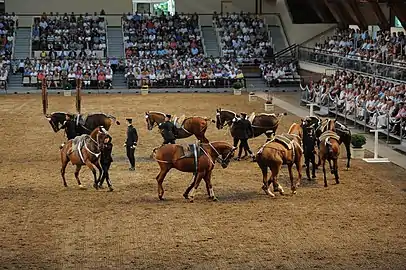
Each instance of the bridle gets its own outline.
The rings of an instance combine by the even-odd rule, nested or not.
[[[236,115],[234,112],[234,116],[233,120],[226,121],[221,118],[221,111],[217,111],[216,113],[216,117],[218,121],[217,122],[219,123],[220,129],[222,129],[226,126],[231,126],[231,125],[233,121],[236,117]]]
[[[209,142],[208,144],[211,148],[216,153],[218,157],[216,159],[218,162],[222,164],[222,166],[226,166],[228,164],[230,157],[231,159],[230,155],[233,154],[236,148],[234,149],[233,147],[229,152],[225,158],[222,158],[222,156],[212,144],[212,143]],[[200,147],[201,149],[204,153],[209,159],[212,164],[214,165],[215,163],[207,152],[201,147]]]

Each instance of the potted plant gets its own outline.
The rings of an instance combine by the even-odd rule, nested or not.
[[[249,95],[249,101],[256,101],[257,99],[257,95],[256,97],[255,92],[250,92]]]
[[[363,146],[366,144],[366,139],[364,135],[360,134],[353,134],[351,138],[351,145],[352,143],[351,152],[352,152],[351,154],[353,159],[363,159],[365,150]]]
[[[238,81],[234,82],[232,86],[234,91],[234,95],[241,95],[241,90],[243,87],[242,83]]]
[[[270,92],[268,92],[267,98],[265,104],[265,111],[270,112],[274,112],[274,110],[273,97],[272,97]]]

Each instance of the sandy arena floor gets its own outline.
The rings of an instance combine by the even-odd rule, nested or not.
[[[248,103],[247,96],[236,97],[229,94],[172,94],[141,96],[119,95],[83,96],[83,112],[104,112],[113,114],[121,120],[122,126],[112,126],[114,161],[111,172],[115,192],[97,191],[91,187],[92,181],[90,170],[82,168],[82,180],[89,188],[83,191],[78,188],[73,175],[73,166],[69,166],[67,173],[68,188],[64,188],[59,174],[60,166],[58,147],[63,140],[63,133],[55,134],[41,113],[40,96],[0,96],[0,128],[1,132],[0,185],[0,264],[1,268],[82,269],[260,269],[406,269],[406,204],[404,183],[392,181],[406,176],[406,171],[392,164],[370,165],[353,159],[351,171],[340,170],[341,185],[333,185],[333,177],[329,174],[329,188],[323,188],[321,170],[316,181],[303,180],[297,195],[272,198],[267,197],[261,189],[261,174],[256,164],[248,161],[233,162],[225,171],[218,166],[213,173],[214,190],[220,201],[216,203],[207,200],[204,185],[201,185],[194,204],[188,203],[181,197],[192,176],[172,170],[164,183],[166,202],[158,201],[155,177],[159,171],[157,163],[148,161],[151,150],[163,141],[157,131],[147,132],[143,111],[160,110],[171,113],[215,117],[215,108],[220,107],[240,111],[263,111],[263,101]],[[136,153],[138,160],[136,172],[129,172],[123,146],[126,127],[124,117],[133,117],[140,136],[139,146]],[[74,97],[49,96],[49,111],[74,111]],[[226,130],[218,131],[212,123],[207,132],[209,140],[232,140]],[[278,131],[284,133],[297,117],[291,115],[284,117]],[[288,174],[285,167],[279,179],[289,194]],[[265,136],[250,141],[251,147],[256,150],[263,144]],[[194,142],[193,137],[177,142]],[[340,160],[340,168],[344,168],[345,160]]]

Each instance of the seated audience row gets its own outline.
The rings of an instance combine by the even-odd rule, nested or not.
[[[240,14],[233,13],[233,14],[220,15],[216,13],[213,16],[213,23],[219,32],[221,47],[224,56],[228,56],[236,58],[240,61],[250,61],[253,59],[262,59],[267,55],[268,48],[272,46],[268,35],[266,26],[264,25],[264,21],[257,16],[252,16],[248,13],[241,12]]]
[[[47,51],[51,50],[58,51],[78,51],[82,50],[101,51],[106,51],[106,23],[104,17],[96,14],[92,15],[87,13],[84,15],[81,14],[78,16],[73,13],[69,15],[66,13],[62,16],[57,13],[55,15],[51,12],[50,14],[44,14],[40,17],[34,18],[34,24],[32,30],[32,51]]]
[[[135,57],[146,58],[158,56],[173,56],[198,55],[203,53],[203,48],[199,24],[197,15],[188,16],[176,13],[172,16],[168,15],[154,16],[147,14],[129,14],[123,16],[123,25],[125,52],[126,57]]]
[[[126,71],[125,76],[127,83],[130,88],[140,87],[146,84],[153,87],[230,87],[235,81],[239,80],[245,85],[244,75],[235,62],[227,58],[223,59],[217,58],[192,57],[176,58],[149,58],[151,59],[133,57],[126,60]]]
[[[295,60],[290,62],[270,63],[265,63],[260,65],[261,72],[263,77],[267,83],[268,86],[273,87],[277,86],[279,84],[300,82],[300,77],[297,71],[297,64]]]
[[[0,15],[0,56],[11,57],[13,50],[14,36],[16,29],[18,25],[18,17],[13,12],[10,16],[8,13],[4,13],[6,14]]]
[[[76,87],[76,79],[81,79],[83,83],[82,87],[85,89],[92,88],[112,88],[113,71],[111,62],[107,60],[59,60],[49,61],[41,59],[26,59],[20,66],[19,70],[23,75],[23,84],[26,85],[39,86],[43,79],[46,79],[48,89],[49,88],[57,88]]]
[[[406,117],[406,84],[395,84],[391,82],[344,71],[337,71],[332,78],[324,78],[320,81],[316,83],[311,83],[309,87],[309,95],[308,99],[317,103],[328,106],[330,104],[336,106],[337,110],[348,115],[352,115],[361,121],[365,121],[370,126],[384,129],[388,128],[392,133],[399,134],[402,128],[405,131]],[[406,138],[406,132],[401,133]]]

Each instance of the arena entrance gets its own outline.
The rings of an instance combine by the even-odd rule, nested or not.
[[[168,14],[173,15],[175,12],[175,1],[173,0],[141,0],[133,0],[133,12],[144,13],[149,13],[149,12],[153,15]]]

